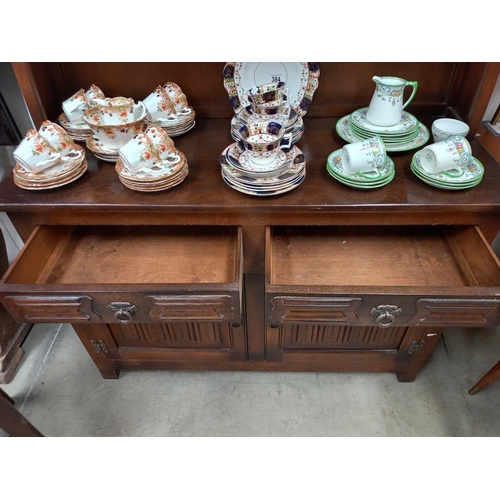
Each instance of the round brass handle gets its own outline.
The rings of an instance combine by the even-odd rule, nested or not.
[[[132,321],[134,319],[133,318],[132,314],[122,309],[115,312],[114,317],[118,320],[123,323],[127,323]]]
[[[384,312],[380,314],[376,317],[376,319],[377,323],[382,327],[386,327],[390,326],[395,319],[395,316],[390,313]]]

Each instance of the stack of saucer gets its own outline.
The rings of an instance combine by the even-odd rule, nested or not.
[[[174,117],[152,123],[154,125],[163,128],[167,132],[170,137],[176,137],[184,134],[190,130],[195,126],[195,120],[196,114],[193,108],[187,105],[183,110],[178,112]]]
[[[395,168],[394,163],[390,157],[386,156],[385,162],[381,165],[376,167],[375,171],[367,172],[363,172],[351,173],[346,170],[343,164],[342,157],[342,149],[338,149],[328,156],[326,167],[329,174],[338,181],[348,186],[360,189],[371,189],[381,187],[391,182],[395,175]]]
[[[463,174],[450,176],[449,172],[444,171],[437,173],[429,173],[422,168],[420,158],[422,151],[418,151],[413,156],[411,164],[411,169],[415,176],[427,184],[440,189],[451,190],[458,190],[471,188],[479,184],[483,178],[484,172],[484,168],[480,161],[471,156],[469,163],[461,168]]]
[[[93,136],[92,131],[88,125],[82,122],[77,124],[70,122],[65,113],[64,112],[59,115],[58,120],[60,124],[67,132],[73,140],[83,142],[87,140],[87,138]]]
[[[87,169],[87,162],[85,158],[84,149],[80,146],[74,144],[75,157],[78,153],[82,153],[74,160],[70,160],[71,154],[69,155],[67,160],[59,162],[37,173],[35,173],[23,166],[16,164],[13,170],[13,179],[15,184],[22,189],[35,190],[53,189],[71,183],[83,175]]]
[[[174,164],[169,163],[159,164],[145,171],[131,172],[125,165],[120,156],[116,162],[115,169],[123,185],[132,190],[144,192],[154,192],[166,190],[174,187],[182,183],[187,176],[189,172],[186,156],[178,149],[176,153],[180,156],[181,161]]]
[[[238,143],[233,143],[224,150],[220,156],[221,172],[222,177],[226,184],[237,191],[254,196],[268,196],[282,194],[298,187],[306,177],[306,162],[304,153],[295,145],[287,152],[281,151],[277,156],[277,160],[270,166],[263,166],[255,164],[247,158],[247,151],[242,151]]]
[[[118,150],[114,150],[110,149],[103,144],[99,137],[93,134],[86,138],[86,145],[89,150],[98,158],[104,161],[114,163],[117,161],[119,154]]]
[[[336,123],[336,130],[340,137],[350,143],[361,141],[376,135],[382,138],[387,151],[395,152],[404,151],[418,148],[424,145],[429,139],[430,135],[428,129],[413,115],[405,111],[402,112],[402,118],[396,125],[386,126],[382,126],[373,124],[366,119],[368,108],[366,107],[357,110],[349,115],[342,118]]]

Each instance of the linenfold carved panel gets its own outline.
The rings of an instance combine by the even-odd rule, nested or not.
[[[99,321],[102,317],[92,309],[92,299],[87,296],[41,296],[6,296],[3,300],[4,304],[18,321],[37,322],[86,322]]]
[[[410,320],[412,324],[427,326],[487,326],[497,324],[500,318],[500,299],[448,299],[426,298],[417,301],[416,304],[417,313]]]
[[[276,296],[271,299],[272,308],[270,314],[269,323],[279,324],[284,321],[291,322],[338,323],[349,325],[358,318],[356,311],[361,304],[361,298],[343,297],[309,297],[287,296]]]
[[[150,304],[151,311],[150,316],[152,320],[161,322],[170,321],[185,321],[188,319],[193,321],[230,322],[237,321],[234,300],[231,295],[182,295],[148,296],[144,299]]]
[[[342,348],[348,349],[361,348],[378,348],[391,349],[398,348],[408,328],[406,327],[393,328],[361,327],[305,324],[301,325],[295,325],[283,324],[283,334],[284,338],[283,345],[285,349],[306,349],[333,348],[337,349]]]
[[[113,325],[108,325],[119,347],[138,347],[145,346],[149,347],[194,348],[229,348],[229,333],[230,325],[219,323],[178,323],[172,324],[166,323],[146,324],[134,324],[120,325],[118,328]]]

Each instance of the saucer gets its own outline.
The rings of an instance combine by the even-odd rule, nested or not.
[[[430,135],[428,130],[423,124],[419,122],[418,129],[418,135],[412,139],[401,143],[393,144],[386,144],[386,151],[393,152],[399,152],[406,151],[418,148],[424,145],[429,139]],[[350,126],[350,115],[346,115],[337,122],[335,127],[338,134],[341,138],[350,143],[352,143],[364,140],[364,138],[357,136]]]
[[[86,139],[86,145],[88,149],[92,151],[96,157],[105,161],[116,161],[119,155],[119,151],[109,149],[103,145],[102,141],[96,136],[92,135]]]
[[[286,153],[280,150],[276,155],[273,161],[266,165],[260,164],[255,162],[252,155],[250,151],[244,151],[239,155],[238,160],[239,163],[242,168],[250,172],[267,172],[279,169],[285,165],[288,161]]]
[[[376,134],[395,135],[408,133],[418,126],[419,122],[415,116],[403,110],[401,119],[397,124],[390,126],[381,126],[373,124],[366,119],[366,115],[369,107],[363,108],[354,111],[350,116],[350,121],[359,128],[368,132],[372,132]]]
[[[342,160],[342,148],[330,153],[327,159],[327,169],[331,176],[335,176],[338,180],[341,179],[350,183],[360,184],[366,186],[386,180],[394,173],[395,169],[393,160],[388,156],[386,156],[386,161],[374,171],[376,173],[364,172],[351,173],[345,170]]]

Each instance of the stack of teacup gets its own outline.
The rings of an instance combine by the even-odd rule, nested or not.
[[[151,124],[165,129],[171,137],[180,136],[193,128],[195,124],[195,112],[193,108],[188,105],[187,97],[179,86],[173,82],[168,82],[163,85],[159,85],[152,93],[143,100],[147,110],[148,119]]]
[[[435,142],[416,152],[412,159],[411,169],[415,176],[427,184],[440,189],[453,190],[467,189],[475,186],[481,182],[484,172],[484,168],[480,161],[472,156],[472,149],[470,144],[464,136],[468,133],[469,128],[465,123],[452,119],[441,119],[435,121],[432,128]]]
[[[300,149],[292,143],[292,134],[286,131],[284,126],[279,122],[265,120],[241,126],[238,132],[239,140],[224,150],[220,157],[221,173],[224,180],[229,186],[238,191],[248,194],[260,196],[267,196],[283,193],[297,187],[304,180],[306,163],[304,155]]]
[[[395,175],[395,168],[393,160],[387,156],[385,144],[380,137],[375,136],[368,139],[349,144],[331,153],[328,157],[326,166],[329,174],[339,182],[348,186],[359,189],[371,189],[381,187],[391,182]]]
[[[123,185],[130,189],[145,192],[153,192],[166,190],[178,185],[186,178],[189,172],[188,165],[185,155],[175,147],[174,142],[163,128],[150,125],[142,132],[137,134],[119,150],[119,155],[115,168]]]
[[[247,94],[248,101],[250,105],[240,110],[231,121],[231,132],[232,136],[235,140],[239,140],[239,130],[241,126],[252,125],[257,122],[270,121],[278,122],[285,127],[285,131],[292,134],[292,143],[296,143],[300,138],[304,132],[304,128],[302,119],[292,108],[289,102],[287,89],[284,82],[277,82],[264,84],[250,88]]]
[[[88,169],[84,150],[81,146],[77,145],[64,129],[55,123],[45,120],[38,131],[30,129],[13,153],[16,164],[13,171],[13,178],[16,185],[24,189],[37,190],[56,188],[67,184],[79,178]]]
[[[92,131],[83,120],[83,114],[86,109],[93,106],[97,103],[105,100],[105,96],[102,90],[93,83],[86,91],[82,88],[62,103],[63,113],[58,117],[58,121],[62,126],[75,141],[86,141],[87,138],[92,135]]]

